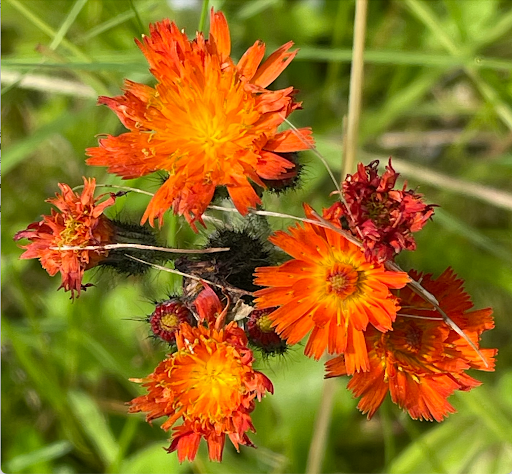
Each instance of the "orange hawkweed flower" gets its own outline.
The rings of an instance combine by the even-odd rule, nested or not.
[[[110,192],[108,198],[103,201],[99,202],[106,194],[94,198],[96,183],[94,178],[90,179],[84,178],[84,188],[81,195],[74,192],[67,184],[59,183],[62,194],[56,193],[56,197],[46,200],[57,207],[59,211],[51,210],[51,216],[43,215],[43,220],[29,225],[26,229],[15,234],[14,240],[27,239],[32,242],[22,247],[27,250],[19,257],[23,259],[39,258],[43,268],[53,277],[57,272],[61,273],[62,283],[59,287],[71,292],[71,298],[78,296],[84,287],[81,283],[85,271],[95,266],[107,257],[109,250],[59,250],[64,246],[96,246],[111,243],[115,232],[113,224],[103,213],[106,208],[114,204],[116,196]]]
[[[232,322],[220,330],[210,329],[203,326],[192,327],[186,323],[182,324],[176,335],[177,351],[158,365],[154,372],[144,379],[132,379],[147,388],[148,394],[131,400],[129,412],[148,412],[146,418],[148,422],[163,416],[169,417],[161,426],[166,432],[181,418],[184,423],[174,428],[168,452],[177,451],[179,461],[194,459],[202,437],[207,441],[210,460],[221,461],[226,434],[238,451],[240,445],[254,446],[246,434],[248,430],[255,431],[250,416],[255,407],[255,399],[260,401],[266,392],[273,393],[273,386],[266,376],[252,368],[254,358],[251,350],[247,348],[247,339],[243,330]]]
[[[479,349],[487,364],[481,358],[466,340],[445,324],[438,312],[407,287],[398,291],[402,308],[393,325],[393,330],[383,334],[370,327],[365,334],[366,344],[369,352],[370,368],[368,372],[354,374],[347,387],[357,396],[361,398],[357,408],[372,417],[389,391],[392,401],[408,412],[413,419],[420,419],[441,421],[456,409],[446,400],[456,390],[469,390],[479,385],[479,382],[464,372],[470,368],[490,371],[494,370],[495,349]],[[431,275],[425,275],[421,280],[422,286],[437,298],[441,309],[458,325],[478,348],[481,333],[494,327],[491,309],[471,310],[473,306],[468,295],[462,288],[462,283],[449,268],[438,279],[433,280]],[[326,363],[327,377],[344,375],[348,373],[344,358],[340,356]],[[411,271],[411,276],[417,280],[422,276]]]
[[[150,26],[150,35],[137,44],[144,54],[157,81],[155,88],[129,81],[125,82],[125,94],[114,98],[100,97],[98,102],[111,108],[130,131],[117,137],[109,136],[100,140],[100,147],[87,149],[89,165],[108,166],[108,171],[127,179],[143,176],[159,170],[166,171],[169,175],[149,204],[141,222],[158,218],[161,226],[165,211],[172,206],[175,213],[185,216],[195,229],[194,221],[202,222],[201,217],[211,200],[217,186],[226,186],[236,208],[244,215],[261,201],[248,180],[264,188],[263,180],[275,180],[288,175],[295,165],[279,154],[307,149],[312,142],[310,129],[301,129],[298,136],[290,131],[277,132],[278,127],[292,111],[301,106],[293,100],[294,87],[273,91],[266,89],[290,63],[298,51],[289,51],[294,43],[288,42],[273,53],[260,66],[266,47],[260,40],[249,48],[236,65],[230,57],[230,34],[224,14],[211,10],[209,39],[199,31],[191,42],[182,30],[167,19]]]
[[[344,354],[350,372],[370,369],[364,335],[369,322],[380,331],[388,331],[395,319],[398,305],[388,289],[403,287],[409,280],[406,273],[386,271],[382,265],[367,262],[362,250],[339,233],[307,222],[303,227],[298,225],[289,229],[290,234],[281,231],[271,236],[270,241],[294,258],[278,267],[260,267],[256,269],[255,284],[269,287],[255,292],[257,309],[281,306],[269,316],[279,335],[290,344],[295,344],[311,331],[305,350],[306,355],[319,359],[326,349],[329,354]]]

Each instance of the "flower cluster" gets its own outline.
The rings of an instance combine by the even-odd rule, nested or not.
[[[98,99],[112,109],[129,132],[99,139],[99,146],[87,149],[89,165],[106,166],[109,171],[127,180],[158,172],[166,179],[149,202],[139,225],[109,219],[103,212],[127,192],[104,194],[95,199],[96,180],[84,178],[83,193],[77,194],[67,184],[59,184],[62,193],[48,201],[59,209],[15,235],[15,240],[29,239],[21,259],[37,258],[50,275],[61,274],[61,287],[79,297],[85,270],[100,265],[128,274],[141,273],[151,264],[173,260],[173,270],[184,278],[179,294],[156,303],[153,312],[146,318],[152,338],[162,340],[168,353],[149,376],[130,380],[141,384],[146,393],[129,402],[129,413],[145,412],[147,422],[165,416],[162,429],[171,430],[169,452],[176,451],[179,461],[195,459],[201,439],[206,441],[211,461],[221,461],[227,435],[234,447],[253,446],[246,432],[255,431],[250,416],[257,402],[274,389],[268,377],[253,368],[257,352],[264,357],[278,356],[307,337],[304,354],[317,360],[326,354],[335,356],[326,363],[326,377],[351,376],[348,387],[360,400],[358,409],[372,417],[389,391],[392,401],[415,418],[440,421],[455,410],[447,399],[456,390],[468,391],[481,383],[467,374],[468,369],[494,370],[495,349],[480,349],[480,335],[494,326],[491,309],[475,310],[461,282],[449,268],[439,278],[401,270],[393,260],[400,251],[416,249],[414,236],[433,215],[433,211],[414,190],[395,189],[398,176],[390,161],[381,177],[377,162],[358,165],[357,172],[344,180],[339,201],[319,215],[306,203],[304,223],[271,234],[270,225],[258,210],[264,190],[279,192],[295,185],[301,177],[301,151],[314,146],[310,128],[279,130],[289,115],[301,105],[292,86],[279,90],[267,89],[297,54],[289,41],[263,61],[266,46],[257,40],[236,63],[230,58],[231,41],[225,16],[211,9],[209,37],[200,32],[191,40],[169,19],[150,25],[150,34],[137,43],[148,61],[157,85],[153,87],[126,80],[123,95]],[[186,219],[194,231],[198,222],[210,232],[204,247],[172,259],[172,253],[186,251],[158,246],[154,221],[162,225],[168,210]],[[213,200],[228,196],[239,213],[238,221],[204,215]]]
[[[368,371],[354,374],[347,387],[357,396],[361,398],[358,407],[371,418],[389,390],[392,401],[408,412],[413,419],[420,419],[440,421],[455,410],[446,399],[456,390],[468,390],[479,385],[478,381],[466,374],[467,369],[494,370],[495,349],[480,349],[481,359],[467,341],[443,322],[441,313],[426,302],[418,295],[406,287],[396,292],[402,307],[393,326],[393,331],[382,333],[372,328],[368,331],[366,342],[371,366]],[[413,278],[422,280],[423,287],[437,298],[441,309],[466,335],[478,348],[481,333],[494,327],[491,309],[472,310],[473,305],[462,287],[462,281],[456,277],[452,270],[448,269],[436,279],[432,279],[432,275],[424,275],[411,272]],[[349,374],[346,358],[342,355],[327,362],[327,377]]]
[[[177,451],[180,462],[186,459],[194,460],[202,437],[207,441],[210,460],[221,461],[226,434],[237,450],[242,445],[254,446],[245,432],[254,430],[250,415],[255,407],[255,400],[260,400],[268,392],[273,393],[272,383],[265,375],[253,369],[254,358],[244,331],[234,322],[222,326],[223,311],[220,300],[208,286],[198,297],[197,308],[202,323],[195,326],[185,323],[180,324],[175,333],[176,351],[159,364],[153,373],[143,379],[132,379],[146,387],[148,393],[131,401],[129,411],[133,413],[142,411],[148,413],[145,419],[149,422],[163,416],[169,417],[162,425],[162,429],[168,430],[181,418],[184,423],[174,428],[168,452]]]

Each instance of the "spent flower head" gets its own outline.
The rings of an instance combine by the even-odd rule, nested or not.
[[[71,292],[71,298],[78,296],[83,288],[82,281],[84,271],[97,265],[108,256],[109,251],[105,249],[98,249],[62,250],[64,246],[77,247],[97,246],[113,243],[115,228],[112,222],[103,213],[106,208],[114,204],[116,195],[110,193],[94,198],[96,183],[94,178],[90,179],[84,178],[84,187],[81,194],[75,193],[67,184],[59,183],[62,194],[56,193],[56,197],[46,200],[59,210],[51,209],[51,215],[43,215],[43,220],[30,224],[26,229],[15,234],[14,240],[26,239],[31,240],[29,244],[22,246],[26,251],[21,255],[21,259],[38,258],[46,271],[52,276],[60,272],[62,280],[60,288]],[[107,199],[101,199],[108,195]]]
[[[416,243],[412,234],[419,231],[434,213],[433,205],[426,205],[423,201],[421,195],[410,189],[406,190],[407,185],[405,183],[402,190],[394,188],[399,175],[392,167],[390,159],[385,171],[381,177],[378,172],[378,160],[373,161],[368,165],[358,164],[357,172],[352,175],[348,175],[342,185],[344,203],[338,202],[324,212],[324,217],[331,219],[345,218],[352,233],[357,237],[362,240],[366,257],[371,260],[381,263],[392,259],[404,249],[411,250],[416,250]]]

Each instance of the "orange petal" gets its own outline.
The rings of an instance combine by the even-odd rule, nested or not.
[[[217,52],[221,57],[221,61],[224,62],[229,57],[231,49],[230,34],[226,18],[222,12],[215,12],[212,7],[210,17],[210,41],[215,42],[217,48]]]
[[[301,128],[296,131],[294,130],[287,130],[277,134],[270,140],[266,143],[264,148],[267,150],[282,153],[290,152],[308,149],[314,147],[314,141],[312,137],[312,130],[309,128]]]
[[[293,59],[299,50],[291,52],[287,51],[293,46],[292,40],[282,46],[268,57],[266,61],[261,66],[257,71],[251,82],[257,85],[265,88],[275,80]]]
[[[257,205],[262,203],[260,199],[250,184],[245,185],[227,186],[228,192],[235,206],[240,213],[245,216],[248,212],[250,208],[256,208]]]
[[[260,177],[268,180],[279,179],[287,170],[295,167],[295,165],[286,159],[280,156],[268,151],[261,151],[261,157],[258,161],[257,166],[257,172]]]
[[[264,55],[265,49],[265,44],[258,39],[244,54],[238,63],[237,68],[241,76],[246,78],[249,82],[252,79],[258,68]]]

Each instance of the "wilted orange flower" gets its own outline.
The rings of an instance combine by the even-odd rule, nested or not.
[[[446,399],[456,390],[469,390],[479,385],[479,382],[465,373],[468,368],[493,371],[496,349],[479,349],[487,364],[482,359],[466,340],[445,324],[436,310],[407,287],[398,291],[402,308],[393,325],[393,330],[383,334],[370,327],[365,334],[371,367],[368,372],[354,374],[348,385],[353,394],[361,399],[357,407],[371,419],[389,391],[392,401],[408,412],[413,419],[420,419],[441,421],[455,409]],[[449,268],[438,279],[433,280],[431,275],[425,275],[421,280],[422,286],[437,298],[441,309],[458,325],[478,348],[481,333],[494,327],[491,309],[471,310],[473,306],[467,293],[462,290],[462,283]],[[343,375],[348,373],[344,358],[340,356],[326,363],[327,377]],[[412,277],[417,280],[423,275],[411,272]]]
[[[111,193],[103,202],[99,202],[106,194],[94,198],[96,183],[94,178],[90,179],[84,178],[84,188],[81,195],[74,192],[67,184],[59,183],[62,194],[56,193],[56,197],[46,200],[57,207],[60,212],[51,209],[51,216],[43,215],[43,220],[29,225],[25,230],[17,232],[14,237],[16,241],[25,238],[32,242],[22,247],[27,250],[21,255],[21,259],[38,258],[46,271],[52,276],[60,271],[62,280],[61,288],[71,292],[71,297],[79,296],[83,287],[81,283],[84,271],[95,266],[108,255],[108,250],[60,250],[59,247],[68,246],[94,246],[112,243],[112,238],[115,232],[113,224],[102,212],[107,208],[115,203],[115,195]]]
[[[362,240],[367,259],[382,263],[393,258],[404,249],[411,250],[416,250],[416,243],[412,234],[421,230],[428,220],[434,214],[433,205],[426,205],[422,199],[422,195],[417,193],[413,190],[405,190],[408,185],[404,184],[403,189],[394,189],[399,174],[393,169],[390,159],[385,171],[381,177],[378,173],[379,160],[376,160],[365,166],[359,162],[356,173],[347,176],[342,185],[343,191],[344,203],[338,202],[324,212],[324,217],[331,219],[345,218],[353,234]]]
[[[294,258],[278,267],[260,267],[256,269],[255,284],[269,287],[255,292],[257,308],[280,307],[269,316],[279,335],[290,344],[295,344],[311,331],[305,350],[306,355],[319,359],[326,349],[329,354],[344,354],[349,372],[369,370],[367,351],[363,332],[370,323],[380,331],[388,331],[395,318],[398,307],[389,289],[403,287],[409,280],[406,273],[386,271],[382,265],[367,262],[361,249],[333,230],[307,223],[303,227],[298,225],[289,229],[290,235],[279,230],[269,240]],[[307,207],[308,217],[312,217]]]
[[[144,54],[157,81],[155,88],[129,81],[125,81],[125,94],[114,98],[100,97],[98,102],[111,108],[130,131],[117,137],[109,136],[100,140],[100,147],[87,149],[89,165],[108,166],[108,170],[126,179],[138,177],[160,170],[167,171],[168,177],[149,204],[141,222],[158,218],[161,225],[165,211],[172,206],[175,213],[185,216],[192,225],[197,220],[202,223],[201,216],[212,199],[216,186],[226,186],[230,196],[239,212],[245,215],[250,207],[254,207],[261,202],[249,180],[264,188],[263,180],[275,180],[287,175],[296,166],[279,154],[307,149],[312,140],[310,129],[300,129],[300,138],[290,131],[277,132],[278,128],[289,114],[301,105],[293,99],[294,87],[273,91],[266,89],[280,74],[295,56],[296,51],[289,51],[293,43],[288,42],[273,53],[260,66],[266,47],[260,40],[249,48],[236,65],[230,57],[230,34],[224,14],[211,10],[209,39],[199,31],[192,42],[174,23],[166,20],[150,26],[150,35],[137,44]]]
[[[184,423],[174,428],[168,452],[177,451],[179,461],[195,459],[201,437],[207,441],[210,460],[221,461],[226,434],[238,451],[240,445],[254,446],[246,434],[248,430],[255,431],[249,415],[255,407],[255,398],[260,401],[265,392],[273,393],[272,384],[266,376],[252,368],[254,358],[251,350],[247,348],[247,339],[243,330],[232,322],[221,330],[211,329],[202,326],[192,327],[186,323],[182,324],[176,335],[177,351],[158,365],[154,372],[144,379],[132,381],[142,382],[148,393],[131,401],[129,412],[148,412],[146,418],[148,422],[163,416],[169,417],[161,426],[166,432],[181,418]]]

